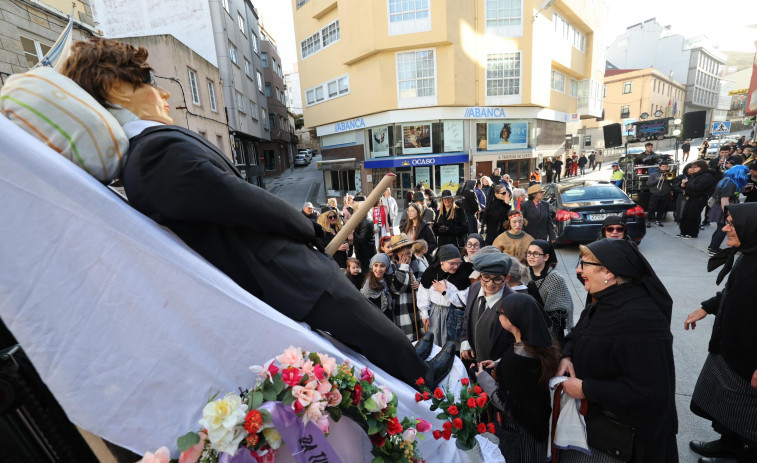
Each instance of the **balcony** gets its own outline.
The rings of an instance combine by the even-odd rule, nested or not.
[[[578,86],[576,104],[576,112],[580,115],[580,119],[598,118],[602,117],[603,103],[603,83],[592,79],[585,79],[578,82]]]

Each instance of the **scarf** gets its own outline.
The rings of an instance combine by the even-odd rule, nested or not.
[[[458,268],[456,272],[452,274],[445,272],[441,269],[441,263],[435,264],[427,269],[423,274],[419,283],[425,288],[430,289],[434,281],[439,281],[446,280],[455,286],[460,291],[467,289],[471,284],[469,277],[473,269],[473,264],[470,262],[463,262]]]
[[[724,213],[731,216],[736,234],[740,241],[740,246],[725,248],[710,258],[707,267],[708,273],[719,267],[724,266],[717,276],[716,283],[719,285],[732,269],[734,264],[735,257],[738,252],[747,255],[757,252],[757,203],[744,203],[726,206]]]

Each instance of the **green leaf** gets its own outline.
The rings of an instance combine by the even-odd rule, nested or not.
[[[367,411],[368,409],[375,410],[376,408],[376,404],[372,397],[363,401],[363,406]]]
[[[193,432],[189,432],[182,436],[177,439],[177,445],[179,452],[183,452],[189,449],[200,442],[200,438],[199,434]]]
[[[439,408],[437,404],[434,404],[430,406],[430,411],[434,411],[438,409]]]
[[[282,380],[280,375],[278,375],[273,377],[273,387],[277,395],[281,393],[287,386],[287,384]]]
[[[271,387],[272,388],[264,389],[263,393],[263,397],[264,401],[276,401],[277,397],[275,390]]]
[[[260,412],[264,422],[270,422],[272,418],[271,417],[270,412],[264,409],[259,410],[259,412]]]
[[[373,459],[371,463],[386,463],[384,459],[380,456],[377,456],[377,457]]]
[[[251,407],[250,409],[252,410],[256,409],[260,407],[263,401],[263,393],[260,391],[256,392],[251,393]]]
[[[312,363],[320,363],[320,359],[316,352],[311,352],[308,357],[309,359],[310,360],[314,362]]]
[[[342,410],[338,407],[327,407],[326,410],[329,414],[333,421],[337,422],[341,419],[342,415]]]
[[[284,405],[289,405],[293,404],[296,399],[291,393],[287,393],[282,397],[281,402]]]

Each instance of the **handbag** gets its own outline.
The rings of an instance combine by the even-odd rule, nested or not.
[[[707,202],[707,206],[711,208],[719,201],[722,195],[723,190],[725,187],[731,180],[730,178],[726,178],[726,182],[718,186],[715,192],[709,198]]]
[[[585,417],[588,442],[590,446],[604,452],[621,461],[626,462],[630,461],[632,457],[635,432],[634,428],[621,423],[614,419],[602,413],[598,413],[590,416]]]

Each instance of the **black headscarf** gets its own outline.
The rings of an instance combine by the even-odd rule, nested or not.
[[[455,273],[450,273],[446,272],[441,269],[441,262],[461,257],[459,250],[453,244],[447,244],[438,248],[437,255],[439,262],[433,265],[426,270],[421,277],[420,284],[426,289],[430,288],[435,280],[438,281],[447,280],[459,290],[463,290],[469,287],[471,283],[469,277],[474,268],[472,262],[462,262]]]
[[[501,299],[498,303],[502,311],[512,324],[520,330],[523,343],[535,347],[547,347],[552,345],[552,338],[539,305],[534,298],[526,294],[519,293],[515,293],[511,295]]]
[[[744,203],[726,206],[724,210],[725,216],[730,215],[732,219],[734,228],[739,239],[740,243],[740,247],[730,247],[722,250],[709,259],[707,268],[710,272],[724,264],[724,267],[717,276],[716,283],[719,285],[724,278],[731,270],[733,266],[736,253],[740,252],[745,255],[754,254],[757,250],[757,203]]]
[[[589,250],[596,256],[600,263],[617,276],[631,278],[634,283],[640,283],[661,309],[670,324],[672,316],[672,308],[673,302],[671,297],[649,263],[634,244],[625,240],[602,239],[588,245]]]
[[[530,246],[534,245],[540,247],[544,253],[549,255],[549,257],[545,264],[545,267],[551,267],[551,264],[557,264],[557,259],[555,251],[553,245],[547,241],[539,239],[533,241],[528,245]]]

